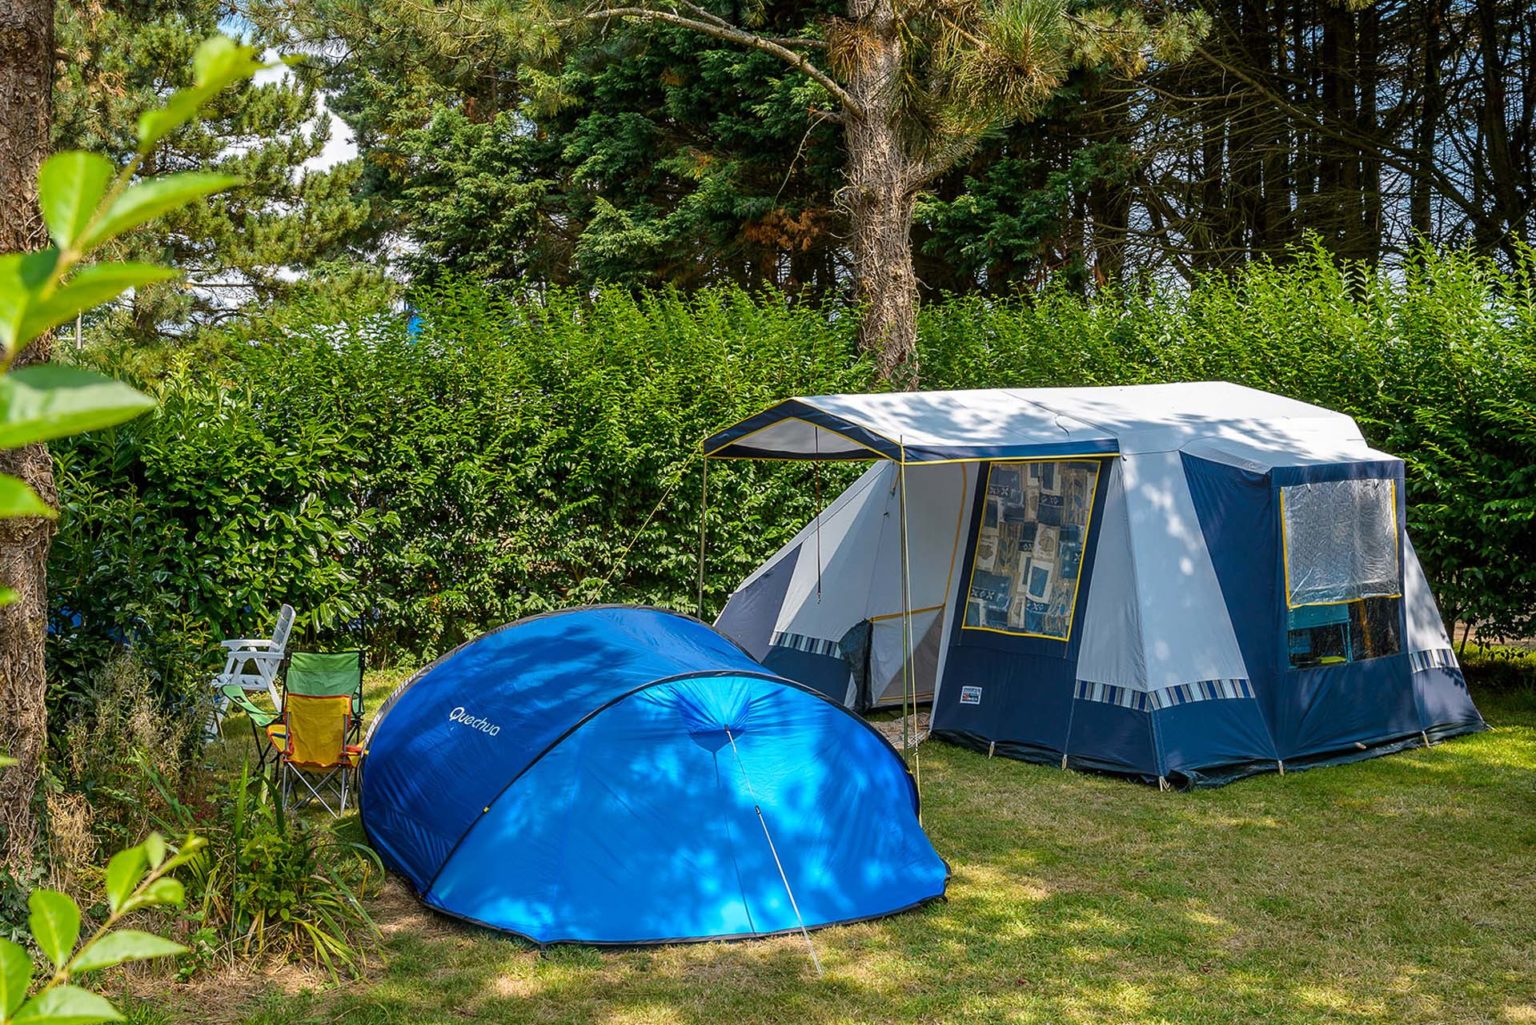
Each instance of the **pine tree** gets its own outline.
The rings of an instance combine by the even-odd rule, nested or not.
[[[301,75],[270,73],[219,96],[204,119],[177,132],[158,148],[144,173],[163,173],[196,167],[240,176],[245,184],[227,194],[179,212],[124,243],[116,258],[146,258],[188,271],[186,284],[142,291],[109,315],[113,335],[145,338],[254,311],[313,288],[357,287],[380,279],[360,248],[369,213],[367,202],[356,197],[361,167],[355,160],[320,171],[303,166],[324,151],[332,127],[319,116],[318,90]],[[57,8],[57,46],[63,57],[55,88],[54,145],[96,150],[117,159],[131,150],[136,116],[167,91],[186,84],[192,51],[228,18],[228,6],[211,0],[87,0]]]
[[[1206,27],[1198,14],[1169,14],[1154,25],[1146,15],[1152,4],[1013,0],[849,0],[839,10],[824,3],[696,3],[689,0],[635,0],[623,3],[558,0],[465,0],[451,4],[349,0],[255,0],[266,23],[287,26],[310,47],[370,34],[394,47],[409,39],[464,89],[461,115],[473,122],[481,99],[525,87],[534,102],[557,106],[570,94],[569,54],[593,49],[635,25],[672,29],[693,37],[696,46],[724,46],[767,59],[753,65],[764,82],[790,81],[803,126],[834,125],[841,131],[844,160],[834,196],[848,227],[845,249],[863,312],[861,340],[885,377],[915,381],[916,284],[911,229],[918,197],[998,129],[1038,114],[1078,66],[1136,75],[1151,61],[1183,58]],[[598,209],[609,235],[630,252],[670,246],[660,218],[635,220],[631,211]],[[400,81],[394,96],[423,96]],[[369,84],[382,85],[389,73],[372,72]]]

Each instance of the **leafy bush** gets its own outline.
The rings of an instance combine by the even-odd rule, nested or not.
[[[361,900],[382,880],[382,865],[369,847],[339,839],[329,828],[286,815],[269,779],[245,769],[205,803],[194,807],[170,799],[163,820],[168,827],[193,824],[208,841],[203,855],[188,865],[187,882],[192,920],[200,926],[190,937],[196,956],[190,970],[217,959],[292,959],[322,967],[333,975],[357,973],[366,963],[366,941],[375,938],[375,927]]]
[[[197,358],[144,385],[160,396],[160,411],[139,423],[58,449],[56,460],[64,510],[52,563],[54,663],[74,690],[71,667],[86,665],[116,643],[133,642],[167,676],[209,668],[179,656],[183,636],[210,647],[213,638],[264,629],[281,600],[295,605],[310,643],[361,643],[380,657],[443,651],[488,625],[577,600],[644,601],[694,608],[702,439],[718,426],[791,393],[865,388],[870,374],[854,357],[853,324],[828,309],[763,302],[731,290],[698,297],[548,294],[541,303],[522,302],[461,282],[441,288],[423,304],[427,330],[415,338],[395,319],[361,316],[349,324],[249,330],[233,336],[229,358],[211,370]],[[742,575],[813,513],[813,473],[835,484],[837,471],[767,463],[710,467],[708,604],[714,608]]]
[[[1259,265],[1233,279],[1211,278],[1188,290],[1086,301],[1062,292],[1048,293],[1037,302],[995,305],[969,298],[924,310],[926,387],[1087,385],[1225,379],[1348,412],[1357,419],[1369,443],[1406,460],[1410,529],[1448,622],[1473,623],[1484,636],[1525,636],[1536,630],[1536,251],[1526,250],[1511,271],[1469,254],[1422,252],[1401,281],[1338,265],[1319,247],[1286,266]]]
[[[1463,651],[1461,660],[1467,679],[1482,688],[1516,690],[1536,693],[1536,649],[1502,645],[1488,645],[1475,642]]]
[[[367,310],[321,324],[299,307],[210,339],[144,377],[162,404],[157,415],[58,447],[64,513],[51,567],[55,660],[65,678],[115,643],[133,642],[165,677],[192,673],[214,636],[261,630],[284,599],[305,613],[308,643],[366,645],[377,659],[430,656],[490,625],[568,603],[597,600],[651,602],[692,610],[696,604],[701,438],[788,395],[869,389],[869,369],[855,358],[850,311],[722,290],[688,296],[608,292],[520,297],[457,281],[419,298],[426,329],[413,338],[400,318]],[[921,332],[925,387],[1048,386],[1228,378],[1352,413],[1372,443],[1407,459],[1411,528],[1448,618],[1474,622],[1485,636],[1531,631],[1536,591],[1536,256],[1506,272],[1476,257],[1426,252],[1402,280],[1366,276],[1313,251],[1285,267],[1260,266],[1233,280],[1210,279],[1191,289],[1086,300],[1059,290],[1016,302],[963,298],[924,308]],[[705,613],[716,612],[733,586],[811,516],[857,468],[724,461],[709,466]]]

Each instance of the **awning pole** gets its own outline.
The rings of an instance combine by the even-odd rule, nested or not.
[[[701,492],[699,516],[699,541],[697,571],[697,618],[704,620],[704,592],[707,495],[707,469],[709,461],[708,452],[703,452],[701,475]]]
[[[738,768],[754,806],[754,810],[764,834],[779,873],[798,926],[805,940],[814,966],[819,978],[825,974],[808,931],[805,925],[780,858],[768,828],[753,787],[740,757],[731,729],[725,728]]]
[[[817,603],[821,604],[823,591],[822,570],[823,566],[820,527],[822,508],[820,471],[821,461],[819,451],[819,443],[820,427],[813,429],[813,436],[815,443],[816,458],[813,464],[815,519],[816,561],[817,581],[816,585]]]
[[[916,701],[913,635],[911,622],[910,563],[908,540],[908,500],[906,482],[906,462],[903,436],[900,442],[901,461],[898,468],[900,499],[899,503],[900,515],[901,572],[903,592],[903,647],[904,651],[903,682],[903,746],[910,760],[919,797],[919,822],[921,825],[921,791],[920,758],[909,724],[909,707],[912,720],[911,726],[915,726]]]

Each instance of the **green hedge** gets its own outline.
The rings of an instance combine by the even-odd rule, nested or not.
[[[51,561],[53,668],[66,700],[109,645],[131,640],[155,672],[180,685],[205,673],[213,641],[265,628],[284,599],[300,611],[299,639],[321,645],[364,644],[378,661],[427,657],[499,622],[577,601],[645,602],[694,609],[703,437],[787,394],[867,388],[870,373],[854,356],[854,325],[844,312],[755,300],[740,292],[633,297],[620,291],[584,299],[563,293],[525,304],[457,283],[421,300],[425,331],[411,338],[399,316],[358,316],[345,325],[292,326],[300,314],[225,338],[218,359],[202,348],[176,360],[151,387],[162,401],[156,414],[55,450],[63,514]],[[710,468],[708,607],[717,609],[733,585],[813,513],[817,475],[834,487],[847,475],[798,465],[764,463]]]
[[[162,410],[114,431],[62,443],[56,453],[64,512],[51,564],[54,660],[63,699],[109,644],[131,640],[166,677],[189,679],[207,669],[201,657],[215,637],[257,630],[284,598],[299,608],[308,644],[366,644],[378,659],[427,657],[496,622],[577,601],[639,601],[694,608],[701,437],[786,395],[871,388],[869,367],[855,358],[851,312],[720,290],[691,296],[557,293],[519,301],[461,281],[421,300],[425,331],[412,339],[397,315],[308,318],[302,309],[230,333],[154,375]],[[1398,280],[1343,273],[1318,253],[1284,268],[1260,267],[1233,281],[1211,280],[1191,289],[1087,301],[1060,291],[1002,304],[974,298],[927,306],[920,319],[925,387],[1098,384],[1225,378],[1284,393],[1355,414],[1373,444],[1408,459],[1410,527],[1449,614],[1481,622],[1483,634],[1530,632],[1536,585],[1536,260],[1506,273],[1471,257],[1429,254]],[[734,584],[789,536],[849,477],[850,469],[775,463],[710,464],[706,612],[716,611]]]

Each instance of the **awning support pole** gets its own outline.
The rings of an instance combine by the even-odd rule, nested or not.
[[[901,574],[903,593],[903,746],[912,766],[914,781],[919,797],[919,822],[921,826],[921,789],[920,756],[913,737],[916,713],[915,670],[913,663],[915,656],[911,616],[912,603],[910,593],[910,559],[908,539],[908,501],[904,436],[899,440],[901,460],[898,466],[901,558]]]
[[[707,490],[707,469],[709,462],[709,454],[703,453],[701,476],[701,492],[699,516],[699,541],[697,571],[697,616],[700,620],[704,619],[705,544],[706,536]]]
[[[816,570],[817,574],[816,592],[818,605],[822,600],[822,571],[823,567],[820,526],[820,519],[823,509],[822,504],[820,470],[821,462],[819,447],[820,427],[813,430],[815,445],[816,459],[813,464],[814,499],[815,509]]]
[[[724,729],[730,743],[737,766],[754,806],[754,811],[759,821],[779,873],[798,926],[806,942],[811,959],[819,978],[825,974],[808,931],[805,925],[780,858],[763,815],[753,787],[741,759],[733,734],[729,728]]]

